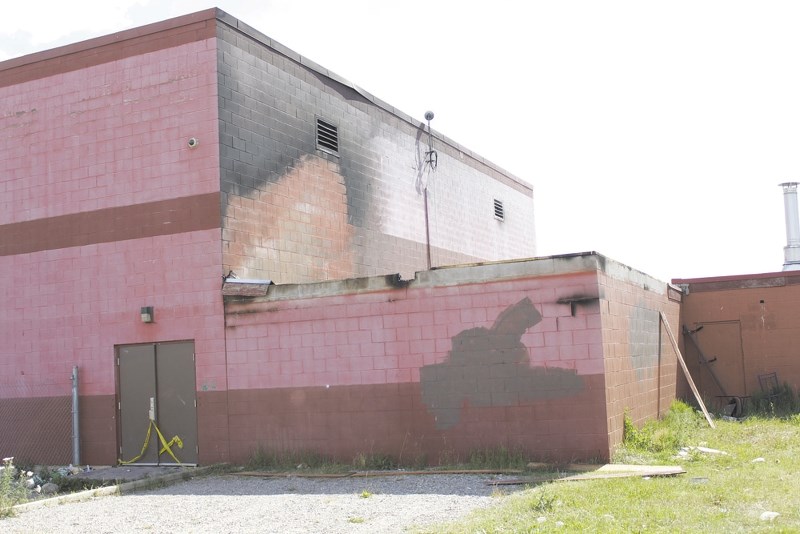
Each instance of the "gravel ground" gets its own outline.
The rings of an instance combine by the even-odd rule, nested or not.
[[[121,496],[101,497],[85,502],[50,506],[19,513],[14,517],[0,520],[0,531],[14,533],[50,532],[111,533],[142,531],[187,533],[191,532],[360,533],[383,533],[406,532],[414,528],[452,520],[465,515],[474,509],[491,505],[496,499],[491,497],[494,487],[485,483],[498,477],[482,475],[404,475],[387,477],[321,479],[292,477],[280,478],[263,478],[224,475],[198,478],[159,489]]]

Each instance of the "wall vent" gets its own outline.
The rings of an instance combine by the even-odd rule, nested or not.
[[[494,215],[496,219],[503,221],[505,216],[503,202],[497,199],[494,199]]]
[[[338,154],[338,127],[322,119],[317,118],[316,125],[316,131],[317,147],[323,150],[336,154]]]

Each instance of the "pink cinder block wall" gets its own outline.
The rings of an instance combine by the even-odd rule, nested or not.
[[[115,464],[117,456],[115,345],[174,340],[195,340],[198,384],[225,389],[224,347],[219,278],[221,271],[219,185],[219,155],[214,142],[217,138],[216,41],[212,38],[127,57],[120,46],[118,59],[0,87],[0,98],[6,112],[0,115],[0,166],[3,170],[0,185],[0,289],[0,401],[15,398],[28,403],[14,407],[36,417],[37,398],[70,398],[72,366],[79,366],[83,462],[94,464]],[[69,413],[67,409],[67,436],[50,448],[59,449],[53,463],[70,462]],[[143,325],[139,317],[140,306],[155,306],[156,323]],[[41,61],[41,71],[58,70],[58,59]],[[189,136],[208,141],[191,150],[186,146]],[[54,439],[50,432],[30,438],[39,442]],[[4,428],[2,434],[11,436],[15,429]]]
[[[624,417],[627,413],[633,423],[640,427],[647,420],[665,415],[676,396],[677,355],[669,339],[668,327],[678,341],[680,333],[678,321],[681,297],[678,291],[663,284],[656,285],[642,273],[630,270],[625,277],[613,277],[603,272],[598,278],[604,296],[602,319],[603,349],[606,365],[606,394],[609,440],[609,447],[612,452],[622,442]],[[664,312],[666,323],[660,319],[660,312]]]
[[[312,449],[345,458],[361,453],[379,452],[409,461],[444,462],[475,449],[503,447],[522,450],[532,457],[551,460],[607,459],[610,454],[604,321],[610,303],[591,260],[576,264],[572,259],[554,262],[534,260],[423,272],[405,287],[384,286],[368,292],[340,290],[334,282],[314,286],[319,291],[302,286],[278,286],[264,298],[229,298],[226,304],[228,352],[231,458],[242,461],[257,449]]]

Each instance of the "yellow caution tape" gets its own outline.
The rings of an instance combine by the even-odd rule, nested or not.
[[[180,437],[176,435],[159,450],[159,455],[163,454],[167,449],[168,451],[168,446],[177,445],[181,450],[183,447],[183,442]]]
[[[144,455],[149,444],[151,437],[152,430],[154,427],[162,446],[159,452],[159,456],[166,451],[179,465],[182,465],[173,452],[171,446],[176,445],[182,449],[183,447],[183,442],[176,434],[168,443],[155,423],[155,421],[151,419],[141,451],[137,456],[132,459],[126,461],[121,459],[117,460],[119,464],[126,465],[134,463]]]

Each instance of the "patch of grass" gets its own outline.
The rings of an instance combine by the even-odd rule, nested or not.
[[[503,488],[495,485],[492,490],[491,495],[491,497],[495,498],[499,498],[504,497],[507,495],[507,491]]]
[[[360,498],[367,499],[371,497],[372,497],[373,494],[367,490],[364,490],[359,494]]]
[[[251,456],[246,467],[254,470],[277,471],[308,470],[323,473],[338,473],[353,470],[350,466],[340,463],[333,458],[316,452],[310,451],[270,450],[263,448],[258,448]]]
[[[391,456],[387,455],[359,453],[353,459],[352,465],[355,469],[362,470],[387,470],[396,469],[398,465],[397,461]]]
[[[473,469],[477,470],[496,469],[514,469],[525,470],[529,461],[528,455],[522,449],[511,449],[501,446],[474,449],[465,454],[461,454],[451,449],[443,450],[439,455],[438,469]]]
[[[688,473],[672,477],[620,478],[548,483],[498,498],[495,506],[477,511],[466,519],[456,523],[431,527],[427,532],[446,533],[477,532],[690,532],[758,532],[765,531],[800,532],[800,494],[797,490],[796,474],[800,469],[800,415],[781,417],[752,416],[741,422],[716,420],[717,430],[709,428],[694,410],[681,403],[676,405],[662,421],[646,425],[632,436],[626,434],[626,442],[618,456],[623,458],[636,457],[641,463],[681,465]],[[678,456],[679,447],[702,446],[723,451],[728,454],[706,454],[696,450],[686,457]],[[780,513],[773,521],[761,520],[761,514],[768,511]]]
[[[362,517],[350,517],[348,520],[349,523],[357,524],[361,524],[365,522],[365,519]]]
[[[58,493],[69,493],[98,488],[114,484],[114,481],[106,481],[81,478],[76,478],[67,476],[63,476],[57,473],[52,473],[51,481],[58,486]]]
[[[550,512],[553,508],[556,500],[555,496],[551,494],[543,487],[542,491],[538,492],[538,496],[527,502],[532,512],[539,514]]]
[[[510,449],[503,447],[496,447],[473,450],[469,455],[464,467],[468,469],[525,469],[528,463],[528,459],[526,455],[523,451]]]
[[[774,391],[769,394],[761,392],[755,393],[748,404],[748,412],[755,413],[763,416],[776,417],[792,417],[800,412],[800,398],[795,390],[788,384],[784,382]]]
[[[271,471],[295,471],[299,470],[317,473],[343,473],[353,471],[369,471],[392,470],[402,468],[422,469],[426,467],[425,456],[412,457],[410,464],[402,465],[394,456],[374,453],[357,453],[349,463],[343,463],[332,457],[311,451],[270,450],[265,448],[259,448],[254,451],[245,467],[245,469]],[[501,447],[476,449],[462,456],[451,450],[441,454],[439,468],[470,469],[525,469],[529,460],[523,451]]]
[[[670,455],[674,454],[679,448],[690,444],[689,442],[694,433],[706,424],[703,417],[699,415],[695,409],[681,401],[675,401],[670,410],[661,420],[648,421],[640,430],[635,426],[626,412],[624,420],[623,437],[624,447],[617,453],[615,460],[619,463],[640,463],[635,459],[654,454],[662,460],[669,460]]]

